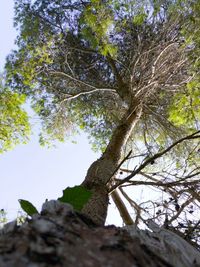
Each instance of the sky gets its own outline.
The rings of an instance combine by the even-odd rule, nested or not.
[[[7,213],[8,220],[15,219],[20,208],[18,199],[25,199],[30,201],[40,210],[42,203],[47,199],[56,199],[62,195],[62,190],[69,186],[73,186],[82,182],[91,163],[100,156],[93,152],[85,134],[83,133],[73,139],[77,141],[77,145],[70,142],[59,144],[54,148],[49,149],[40,146],[38,142],[38,125],[33,125],[32,135],[29,143],[25,145],[19,145],[13,150],[0,155],[0,180],[1,184],[0,199],[0,209],[4,209]],[[13,19],[14,13],[13,8],[14,0],[2,0],[0,12],[0,34],[1,38],[0,47],[0,69],[2,72],[5,62],[5,58],[14,47],[14,40],[16,36],[16,32],[13,26]],[[108,218],[108,223],[121,224],[121,220],[114,206],[112,206],[110,214]]]

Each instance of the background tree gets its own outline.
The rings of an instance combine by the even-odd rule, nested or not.
[[[16,92],[14,93],[5,86],[5,81],[2,74],[0,80],[0,153],[1,153],[13,148],[16,145],[20,143],[26,143],[30,134],[30,127],[27,114],[23,108],[23,103],[24,105],[26,99],[25,95],[20,95]]]
[[[7,83],[12,89],[25,94],[31,98],[33,107],[42,119],[43,131],[40,141],[42,143],[49,139],[65,140],[67,130],[78,131],[80,127],[90,135],[94,148],[102,150],[102,156],[90,166],[82,185],[93,192],[92,196],[83,208],[83,212],[91,217],[96,223],[104,224],[107,212],[108,194],[112,192],[116,203],[119,199],[116,189],[119,188],[136,212],[135,224],[140,220],[144,222],[151,217],[167,227],[176,227],[180,230],[191,228],[194,235],[199,226],[199,222],[184,218],[184,222],[176,221],[187,208],[190,215],[194,213],[199,201],[199,159],[198,155],[199,145],[199,88],[198,63],[199,43],[198,30],[193,37],[190,33],[192,26],[198,22],[198,0],[193,3],[170,1],[112,1],[34,1],[21,0],[16,2],[15,24],[20,33],[17,39],[18,50],[9,55],[7,62]],[[164,194],[161,202],[137,203],[129,197],[122,187],[131,185],[149,185],[160,189]],[[126,223],[133,223],[122,202],[118,206]],[[125,161],[133,157],[139,160],[134,161],[132,170],[124,168]],[[129,176],[119,177],[119,170],[123,167],[122,172],[130,172]],[[153,215],[148,211],[153,209]],[[131,147],[133,152],[129,153]]]

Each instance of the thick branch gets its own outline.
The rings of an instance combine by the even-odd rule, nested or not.
[[[133,225],[134,223],[126,207],[126,206],[122,200],[118,192],[116,191],[118,190],[116,190],[112,192],[111,196],[120,214],[121,218],[122,218],[124,223],[126,224],[124,225]]]
[[[128,195],[122,188],[121,186],[119,189],[122,194],[129,203],[134,210],[136,214],[135,215],[135,220],[134,225],[137,226],[139,222],[139,220],[145,221],[144,220],[141,215],[141,211],[143,210],[144,211],[146,210],[144,209],[137,204],[136,202],[131,199]]]
[[[142,107],[137,104],[137,105],[130,108],[122,119],[121,122],[114,131],[111,139],[104,153],[103,152],[103,157],[106,157],[111,158],[114,160],[118,159],[119,161],[121,158],[122,154],[122,150],[127,141],[131,134],[133,129],[141,116],[142,112]]]

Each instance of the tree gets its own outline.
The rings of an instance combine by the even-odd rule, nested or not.
[[[0,154],[12,148],[19,143],[25,143],[28,141],[28,137],[30,133],[30,127],[27,114],[22,106],[25,102],[26,97],[15,92],[15,93],[8,89],[5,85],[3,74],[0,78],[0,116]]]
[[[193,24],[199,22],[198,1],[191,3],[175,1],[125,1],[101,1],[97,0],[85,1],[35,1],[21,0],[16,2],[15,24],[20,33],[17,40],[18,50],[9,55],[7,62],[7,84],[13,89],[30,97],[34,108],[41,118],[44,130],[40,140],[43,144],[47,138],[64,140],[67,131],[71,129],[76,132],[81,128],[91,136],[94,148],[102,150],[102,156],[90,166],[82,186],[91,191],[92,195],[84,206],[82,212],[91,218],[96,223],[101,225],[105,223],[110,192],[126,224],[136,224],[140,221],[146,222],[149,216],[166,227],[179,230],[190,240],[197,241],[198,237],[199,221],[192,221],[186,216],[183,223],[177,220],[183,220],[183,212],[190,207],[188,213],[194,213],[199,201],[199,160],[198,156],[199,138],[199,75],[198,71],[199,57],[199,43],[198,30],[194,36],[190,34]],[[153,202],[154,215],[149,215],[150,206],[139,204],[130,198],[123,188],[123,186],[149,185],[161,189],[168,197],[157,203]],[[136,218],[134,223],[119,197],[117,187],[136,211]],[[132,158],[138,158],[135,168],[131,170],[124,167],[125,161]],[[119,175],[120,168],[123,173],[131,173],[121,179]],[[155,160],[161,167],[156,169]]]

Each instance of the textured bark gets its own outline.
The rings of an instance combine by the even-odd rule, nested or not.
[[[9,224],[0,232],[0,267],[75,267],[94,267],[92,266],[102,267],[109,266],[122,267],[200,267],[200,253],[184,240],[169,231],[160,229],[155,232],[144,231],[136,229],[132,226],[125,229],[113,226],[102,227],[98,226],[85,216],[74,211],[70,205],[62,203],[58,201],[49,201],[44,204],[42,210],[41,214],[36,215],[30,220],[26,222],[21,226],[17,226],[15,222]]]
[[[82,212],[92,219],[96,224],[100,225],[104,225],[107,215],[107,209],[109,201],[108,193],[106,187],[104,186],[94,186],[92,190],[92,196],[82,210]]]
[[[88,189],[91,189],[93,192],[93,196],[84,207],[82,211],[86,215],[91,217],[97,224],[104,225],[107,213],[108,201],[107,183],[109,182],[118,166],[120,162],[122,156],[123,148],[131,134],[133,129],[135,126],[141,115],[142,111],[141,107],[137,104],[134,103],[129,109],[119,124],[114,131],[105,151],[101,157],[92,164],[88,170],[86,177],[82,184],[84,186]],[[105,202],[103,204],[103,198]]]

